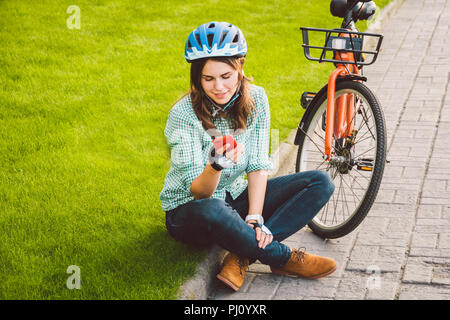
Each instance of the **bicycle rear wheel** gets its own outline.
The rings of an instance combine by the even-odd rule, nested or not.
[[[339,238],[351,232],[363,221],[370,209],[377,195],[382,178],[386,159],[386,133],[384,117],[380,104],[374,94],[361,82],[343,80],[336,83],[335,100],[347,94],[347,99],[353,99],[353,105],[354,115],[347,125],[353,124],[351,136],[339,139],[333,136],[332,153],[334,161],[324,161],[325,122],[327,99],[327,85],[322,89],[308,107],[299,126],[296,141],[299,146],[296,164],[296,172],[311,170],[323,170],[329,173],[335,184],[335,191],[329,201],[309,224],[314,233],[323,238]]]

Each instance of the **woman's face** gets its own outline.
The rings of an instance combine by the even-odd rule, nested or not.
[[[232,97],[236,91],[238,84],[238,71],[226,63],[213,60],[208,60],[205,64],[202,71],[201,82],[202,87],[206,94],[215,102],[220,105],[226,104]]]

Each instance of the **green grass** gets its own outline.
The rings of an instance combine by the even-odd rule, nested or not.
[[[249,52],[245,68],[246,75],[253,76],[255,84],[265,87],[271,105],[273,129],[279,129],[281,140],[297,125],[302,113],[299,103],[300,92],[318,90],[325,82],[331,66],[306,61],[300,46],[300,26],[323,27],[338,27],[341,20],[330,17],[328,0],[290,1],[94,1],[80,0],[75,3],[81,10],[81,29],[67,29],[67,9],[74,1],[4,1],[0,2],[0,299],[173,299],[181,283],[191,276],[205,251],[192,249],[171,239],[166,232],[159,196],[170,162],[170,154],[163,133],[170,106],[187,91],[189,68],[183,57],[184,43],[189,32],[202,23],[213,20],[233,22],[243,30],[249,45]],[[81,290],[68,290],[66,268],[75,264],[81,268]]]

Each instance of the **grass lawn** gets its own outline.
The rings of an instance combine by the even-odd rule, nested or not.
[[[0,299],[173,299],[180,284],[193,274],[196,266],[205,253],[175,242],[167,234],[159,196],[171,160],[163,132],[171,105],[188,90],[189,68],[183,57],[185,40],[190,31],[202,23],[214,20],[234,23],[243,30],[250,48],[244,72],[255,79],[255,84],[265,87],[272,109],[272,128],[278,130],[282,141],[298,123],[302,114],[299,102],[301,92],[318,90],[325,82],[331,65],[308,62],[302,53],[300,26],[339,28],[340,21],[329,13],[329,0],[255,1],[184,1],[176,0],[160,1],[94,0],[13,1],[1,0],[0,5]],[[70,265],[80,266],[81,289],[68,290],[66,283],[69,276],[66,271]],[[80,8],[80,29],[69,29],[66,20],[74,13],[67,13],[67,8],[74,3]],[[383,6],[388,0],[376,2]]]

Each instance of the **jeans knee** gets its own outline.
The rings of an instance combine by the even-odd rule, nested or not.
[[[320,185],[324,195],[330,198],[333,193],[334,193],[335,187],[334,183],[330,176],[328,172],[319,170],[315,170],[314,173],[314,181]]]
[[[194,219],[203,223],[210,224],[220,223],[222,218],[225,216],[221,213],[226,205],[225,201],[218,199],[210,198],[206,198],[208,199],[203,199],[197,200],[197,208],[191,213]]]

